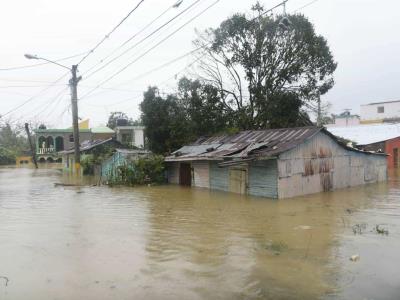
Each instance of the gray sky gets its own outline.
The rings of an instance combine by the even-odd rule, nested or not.
[[[332,103],[332,112],[340,112],[347,107],[357,114],[361,103],[399,99],[398,85],[400,56],[400,43],[397,32],[400,27],[400,2],[395,0],[319,0],[299,11],[307,16],[314,24],[317,32],[325,36],[339,65],[335,75],[336,85],[323,99]],[[0,52],[0,69],[39,63],[24,58],[23,53],[35,54],[54,60],[82,53],[94,47],[140,0],[118,0],[114,1],[96,0],[2,0],[0,14],[1,47]],[[215,27],[227,17],[236,12],[248,12],[254,0],[220,0],[217,4],[162,44],[107,83],[101,88],[79,101],[79,114],[81,118],[90,118],[92,126],[106,123],[110,111],[123,111],[135,119],[140,115],[138,105],[147,86],[158,85],[163,92],[170,92],[176,85],[175,74],[183,75],[182,70],[194,60],[190,56],[147,76],[136,79],[134,78],[193,49],[192,41],[195,37],[195,29],[202,30],[209,27]],[[85,78],[85,72],[97,63],[167,8],[178,0],[146,0],[92,55],[80,65],[79,70],[83,78],[79,86],[79,96],[83,96],[115,72],[130,62],[216,0],[202,0],[194,8],[160,32],[89,78]],[[8,71],[0,70],[0,114],[4,114],[46,88],[49,83],[53,82],[68,71],[51,64],[38,67]],[[71,119],[69,91],[66,85],[69,78],[69,74],[55,85],[7,117],[13,120],[42,120],[55,127],[70,127]],[[196,0],[184,0],[179,9],[172,9],[161,19],[141,35],[134,38],[127,47],[120,49],[120,53]],[[289,0],[286,8],[289,13],[311,2],[311,0]],[[260,0],[268,9],[282,0]],[[68,66],[78,62],[79,57],[60,62]]]

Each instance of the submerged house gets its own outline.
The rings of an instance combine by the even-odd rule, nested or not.
[[[387,154],[387,162],[388,168],[396,168],[400,167],[400,124],[378,124],[362,125],[350,127],[329,127],[326,129],[336,136],[350,141],[355,143],[355,147],[361,150],[379,152]]]
[[[181,148],[165,159],[167,166],[169,183],[206,188],[217,190],[274,198],[286,198],[377,182],[386,180],[387,176],[386,155],[360,151],[342,144],[336,137],[323,128],[315,127],[304,127],[300,128],[277,129],[254,131],[245,131],[234,134],[199,139],[194,143]]]

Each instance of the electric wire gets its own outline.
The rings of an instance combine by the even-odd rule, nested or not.
[[[39,96],[52,87],[70,73],[68,72],[64,74],[59,78],[51,84],[49,85],[44,89],[40,91],[40,92],[29,98],[27,100],[13,108],[5,113],[0,115],[0,118],[3,118],[8,115],[14,112],[25,105],[32,101],[37,97]]]
[[[185,13],[196,5],[201,1],[204,1],[202,0],[196,0],[196,1],[179,13],[157,28],[149,34],[133,45],[125,50],[117,56],[113,58],[103,65],[92,72],[85,76],[85,79],[87,79],[94,75],[96,73],[100,71],[110,64],[124,55],[145,41],[151,37],[183,14]]]
[[[76,64],[79,65],[102,44],[106,40],[110,37],[110,35],[114,33],[116,29],[117,29],[128,19],[131,14],[139,8],[139,6],[146,0],[140,0],[136,6],[117,24],[109,33],[104,36],[102,40],[96,44],[94,48],[93,48]]]
[[[128,43],[137,36],[144,31],[162,17],[174,6],[170,6],[159,15],[155,18],[149,23],[123,43],[112,51],[105,57],[102,59],[96,64],[84,72],[83,75],[87,74],[89,72],[102,63],[120,49]]]
[[[125,66],[103,81],[93,89],[81,97],[80,101],[81,100],[106,83],[114,78],[133,64],[142,58],[153,50],[171,37],[193,21],[215,5],[221,0],[217,0],[212,3],[212,4],[208,6],[199,13],[197,14],[186,22],[171,33],[164,38],[149,49],[136,58]]]

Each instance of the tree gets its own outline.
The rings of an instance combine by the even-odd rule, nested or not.
[[[129,118],[127,114],[123,112],[118,112],[120,111],[116,112],[111,112],[109,118],[108,117],[107,127],[108,127],[114,130],[117,125],[117,121],[121,119],[123,119],[127,121],[127,125],[132,126],[142,125],[142,124],[141,120],[134,120],[131,118]]]
[[[148,141],[148,148],[155,153],[162,154],[170,153],[186,143],[192,139],[193,135],[190,131],[189,123],[185,111],[178,103],[176,96],[172,95],[169,95],[165,98],[160,97],[157,87],[149,87],[147,91],[144,94],[144,100],[141,102],[140,107],[142,114],[141,118],[144,126],[145,126],[145,134]]]
[[[0,164],[6,164],[15,163],[16,156],[22,154],[22,152],[28,149],[28,145],[27,138],[23,134],[22,129],[17,126],[13,128],[8,122],[2,126],[0,126]]]
[[[203,83],[198,80],[192,80],[184,77],[179,80],[178,87],[178,101],[186,113],[188,119],[191,132],[196,136],[211,135],[223,131],[232,126],[233,122],[230,115],[225,110],[220,100],[219,91],[212,85]]]
[[[258,14],[258,18],[250,18],[244,14],[237,14],[227,19],[217,29],[208,29],[195,40],[194,44],[202,49],[199,54],[199,68],[202,74],[201,78],[219,90],[221,103],[226,111],[235,116],[237,126],[241,129],[253,129],[292,126],[296,126],[309,123],[309,118],[302,108],[305,103],[319,100],[321,96],[328,92],[334,85],[333,74],[337,66],[325,39],[315,33],[314,27],[305,16],[298,14],[292,15],[271,17],[264,14],[264,8],[258,4],[252,8]],[[273,113],[276,109],[279,114]]]

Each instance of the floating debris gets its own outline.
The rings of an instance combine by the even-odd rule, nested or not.
[[[293,228],[296,230],[300,230],[298,229],[305,230],[310,230],[311,228],[311,226],[305,225],[300,225]]]
[[[352,226],[353,233],[356,235],[356,234],[360,234],[360,235],[364,233],[367,228],[367,224],[366,223],[362,223],[360,224],[356,224]]]
[[[6,288],[8,286],[8,282],[10,281],[8,277],[4,276],[0,276],[0,279],[2,279],[6,282],[5,283]]]
[[[351,262],[352,261],[355,262],[359,260],[360,260],[360,256],[357,254],[353,255],[350,257]]]
[[[383,225],[379,225],[379,224],[375,226],[375,230],[378,234],[385,235],[389,235],[389,230],[387,228],[381,227]]]

